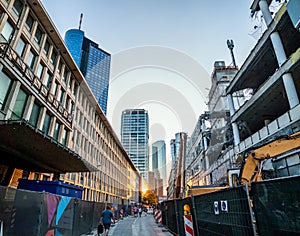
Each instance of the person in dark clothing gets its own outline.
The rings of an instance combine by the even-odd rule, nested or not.
[[[111,210],[110,211],[111,207],[107,205],[106,210],[104,210],[101,214],[100,223],[101,221],[104,227],[105,233],[106,236],[108,236],[108,232],[110,228],[112,219],[113,219],[113,214]]]

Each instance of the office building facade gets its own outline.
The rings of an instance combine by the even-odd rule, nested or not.
[[[100,48],[98,44],[89,39],[84,36],[84,32],[78,29],[71,29],[66,32],[65,37],[65,43],[73,58],[76,63],[85,77],[86,80],[101,108],[105,115],[107,111],[107,104],[109,84],[110,67],[111,59],[111,55],[102,49]]]
[[[0,0],[0,116],[0,178],[0,185],[6,186],[17,187],[19,178],[24,178],[32,180],[60,180],[83,188],[83,200],[107,202],[120,204],[132,201],[137,202],[140,179],[139,173],[120,142],[99,106],[72,57],[40,1],[26,0]]]
[[[127,109],[122,112],[121,123],[121,141],[124,147],[132,161],[141,173],[145,180],[148,180],[149,162],[149,148],[148,144],[149,134],[149,123],[148,112],[143,109]]]

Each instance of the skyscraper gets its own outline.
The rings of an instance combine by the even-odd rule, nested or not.
[[[84,32],[78,29],[71,29],[66,32],[65,37],[65,41],[66,45],[70,52],[74,60],[80,69],[100,106],[105,115],[107,111],[107,103],[109,82],[111,55],[100,48],[98,44],[92,41],[84,36]]]
[[[143,109],[127,109],[122,112],[121,123],[121,141],[125,149],[129,155],[131,159],[135,165],[140,171],[142,176],[147,180],[147,173],[149,169],[148,141],[149,135],[149,125],[148,112]]]
[[[161,140],[157,141],[152,144],[152,169],[155,174],[156,174],[156,179],[158,176],[163,179],[163,189],[166,189],[166,177],[167,179],[166,172],[166,146],[165,141]],[[155,173],[159,172],[159,175],[157,174]]]

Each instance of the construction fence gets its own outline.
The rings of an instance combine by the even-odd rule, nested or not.
[[[289,235],[293,236],[300,235],[300,176],[295,177],[283,178],[253,183],[250,191],[246,185],[233,188],[224,189],[218,191],[194,196],[183,199],[170,200],[162,203],[160,207],[162,212],[162,223],[171,232],[175,235],[185,235],[184,213],[184,206],[188,205],[191,210],[193,231],[195,236],[200,235],[225,235],[229,236],[258,235],[266,236],[283,235]]]
[[[36,192],[5,187],[0,187],[0,215],[1,227],[0,231],[5,236],[48,236],[52,235],[77,236],[91,232],[98,225],[101,213],[105,209],[106,205],[110,205],[113,209],[115,220],[119,219],[121,210],[122,208],[124,213],[131,214],[131,206],[125,205],[120,205],[105,203],[84,201],[77,198],[62,196],[44,192]]]

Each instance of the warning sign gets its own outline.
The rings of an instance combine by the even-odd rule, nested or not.
[[[218,201],[215,201],[214,204],[214,213],[217,215],[219,215],[219,206]]]
[[[227,200],[221,200],[221,210],[227,212],[228,212],[228,207]]]

